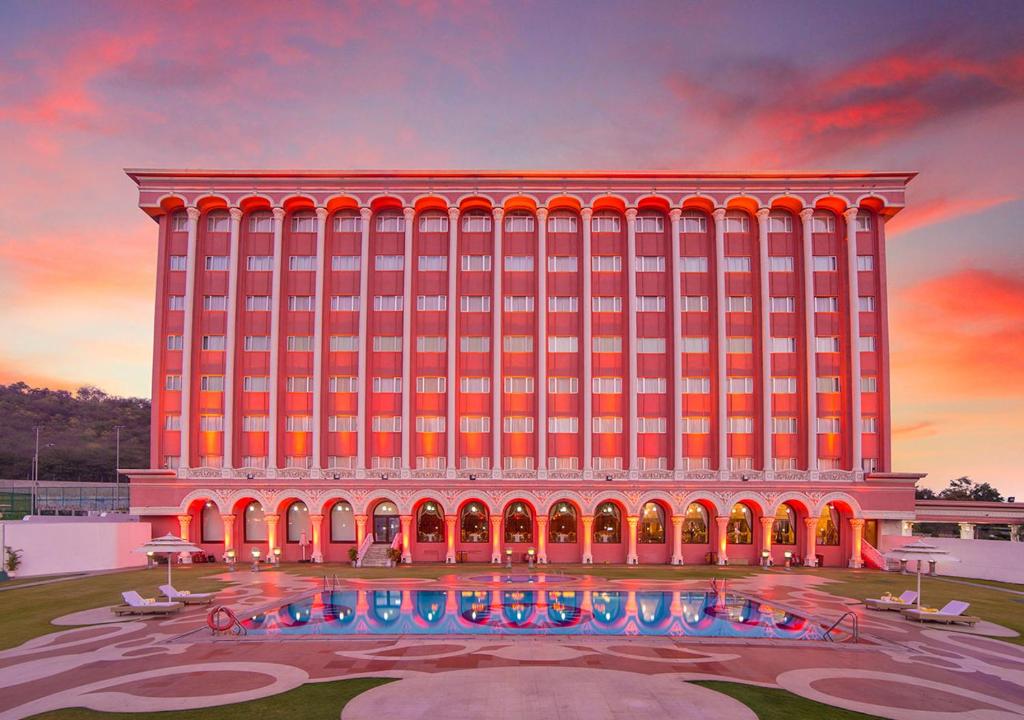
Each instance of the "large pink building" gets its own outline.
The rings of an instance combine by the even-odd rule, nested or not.
[[[374,172],[131,170],[143,208],[157,223],[158,248],[154,344],[151,470],[130,470],[133,512],[218,554],[280,551],[285,559],[347,560],[349,548],[396,542],[408,561],[493,561],[534,548],[541,562],[756,563],[766,551],[779,563],[787,552],[807,563],[856,566],[876,558],[870,545],[914,516],[914,475],[892,472],[884,223],[903,207],[910,173],[752,174],[609,172]]]

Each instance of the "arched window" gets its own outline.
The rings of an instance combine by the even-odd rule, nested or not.
[[[639,521],[638,542],[642,544],[662,544],[666,542],[665,519],[664,509],[657,502],[648,502],[643,506]]]
[[[577,515],[575,507],[571,503],[562,501],[555,504],[551,509],[549,525],[549,542],[555,544],[573,544],[577,542]]]
[[[488,516],[486,507],[480,502],[471,502],[462,509],[460,517],[460,526],[461,542],[466,543],[485,543],[489,542]]]
[[[207,501],[201,509],[201,541],[207,543],[220,543],[224,542],[224,527],[219,510],[215,504],[211,501]]]
[[[333,506],[330,513],[331,531],[331,542],[355,542],[355,528],[353,508],[348,502],[342,501],[338,501]]]
[[[617,505],[611,502],[605,502],[598,507],[594,517],[594,542],[602,544],[616,544],[621,542],[621,513]]]
[[[752,525],[752,514],[750,508],[742,503],[737,503],[733,507],[730,513],[729,520],[727,527],[727,537],[729,543],[739,545],[752,544],[753,540]]]
[[[244,513],[244,532],[243,536],[245,542],[265,542],[267,539],[267,531],[264,519],[264,510],[259,502],[253,501],[246,506]]]
[[[308,509],[305,503],[300,501],[296,501],[291,504],[288,509],[286,515],[287,533],[286,540],[291,543],[310,542],[312,535]]]
[[[444,517],[439,505],[435,501],[428,500],[421,505],[417,514],[417,542],[428,543],[440,543],[444,541]]]
[[[506,509],[504,518],[505,538],[505,543],[533,543],[533,525],[532,516],[529,506],[522,502],[511,503]]]
[[[784,545],[795,545],[796,541],[796,517],[795,512],[791,506],[784,503],[778,507],[773,524],[773,544]]]
[[[816,544],[822,546],[838,546],[840,542],[839,519],[839,511],[830,503],[823,509],[818,521],[816,532]]]
[[[389,501],[382,501],[374,508],[374,516],[398,516],[398,511],[397,506],[393,503]]]
[[[708,544],[708,516],[706,508],[702,504],[694,502],[688,505],[685,516],[682,535],[684,543],[689,544]]]

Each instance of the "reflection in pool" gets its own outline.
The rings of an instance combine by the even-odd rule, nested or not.
[[[412,590],[380,589],[323,591],[281,607],[242,620],[249,636],[300,636],[402,634],[473,634],[640,635],[765,638],[823,640],[823,628],[818,624],[762,602],[734,595],[697,592],[663,591],[497,589],[493,590]]]

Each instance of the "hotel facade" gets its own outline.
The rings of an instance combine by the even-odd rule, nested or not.
[[[761,563],[763,558],[835,566],[878,564],[877,538],[914,518],[914,474],[892,472],[884,223],[903,207],[911,173],[735,174],[544,172],[378,172],[130,170],[144,211],[156,221],[157,258],[150,469],[130,470],[132,511],[162,532],[178,533],[212,553],[342,562],[379,544],[399,547],[406,562],[501,562],[509,550],[517,561],[532,549],[540,563]]]

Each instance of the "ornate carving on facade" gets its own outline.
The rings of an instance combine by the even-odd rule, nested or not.
[[[551,479],[582,479],[582,471],[566,470],[555,470],[549,471],[548,476]]]
[[[713,480],[717,478],[717,474],[715,471],[707,470],[699,470],[695,471],[686,471],[684,474],[684,479],[689,480]]]
[[[291,479],[304,479],[308,477],[309,471],[302,468],[282,468],[277,471],[277,477]]]
[[[819,473],[819,479],[826,482],[848,482],[854,479],[854,475],[851,471],[837,470],[828,470]]]
[[[639,472],[639,477],[642,479],[672,479],[674,475],[673,471],[657,469],[659,470],[647,470]]]
[[[800,471],[788,470],[788,471],[775,472],[775,479],[779,481],[800,482],[809,479],[807,471]]]
[[[446,477],[446,472],[442,470],[421,468],[411,471],[411,477],[419,479],[442,479]]]
[[[222,470],[218,468],[213,468],[202,467],[198,468],[189,469],[189,476],[195,478],[218,478],[222,477]]]

